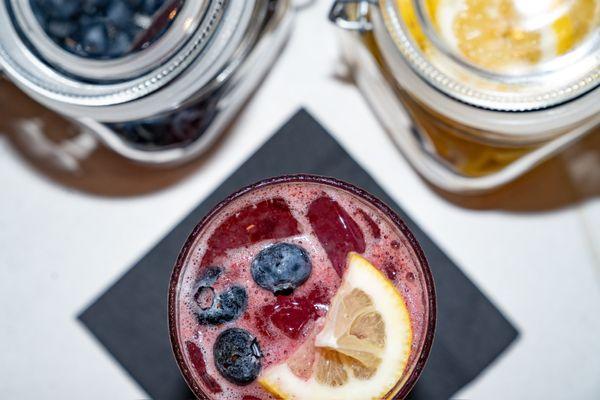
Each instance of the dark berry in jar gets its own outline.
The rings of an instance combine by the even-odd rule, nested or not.
[[[309,257],[306,251],[302,248],[294,244],[286,243],[278,243],[261,250],[251,264],[251,273],[254,280],[259,286],[276,294],[289,294],[305,282],[308,278],[312,270],[312,265]]]
[[[215,365],[219,373],[225,378],[231,382],[238,385],[247,385],[256,379],[261,369],[261,360],[262,354],[257,339],[250,333],[244,329],[236,328],[231,328],[222,332],[216,339],[213,350]]]
[[[34,0],[35,5],[37,6],[39,10],[47,16],[54,18],[64,19],[68,19],[72,17],[78,13],[81,8],[81,4],[80,0]]]
[[[95,22],[83,28],[81,43],[85,52],[92,56],[102,56],[107,53],[109,45],[109,39],[106,27],[102,22]]]
[[[83,11],[87,14],[91,14],[89,15],[95,14],[101,11],[107,5],[109,0],[84,0],[82,1],[83,7]]]
[[[162,5],[164,2],[164,0],[144,0],[142,4],[142,9],[144,13],[151,14],[155,13]]]
[[[202,109],[189,108],[180,111],[174,114],[171,121],[171,134],[179,141],[184,141],[188,139],[190,135],[190,132],[197,132],[199,127],[201,126],[204,114]]]
[[[126,3],[121,0],[113,0],[107,8],[106,15],[107,19],[113,24],[117,27],[121,29],[126,29],[132,21],[133,17],[133,13],[126,4]]]
[[[57,38],[64,39],[69,37],[75,33],[78,28],[77,24],[71,21],[52,20],[47,23],[47,30],[49,34]]]
[[[129,52],[132,44],[132,40],[127,33],[121,32],[116,35],[111,44],[108,54],[110,56],[114,56],[116,57],[122,54]]]
[[[156,13],[167,1],[163,0],[29,0],[34,14],[40,25],[52,40],[65,50],[77,55],[101,60],[119,57],[146,48],[156,41],[169,27],[172,22],[172,18],[163,19],[157,18]],[[170,9],[175,10],[181,8],[184,0],[169,2]]]
[[[125,1],[131,8],[136,10],[139,9],[140,5],[142,4],[143,0],[125,0]]]

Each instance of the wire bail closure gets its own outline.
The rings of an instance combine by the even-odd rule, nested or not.
[[[346,30],[352,31],[365,32],[370,31],[374,28],[368,17],[370,7],[378,3],[374,0],[337,0],[334,1],[328,17],[330,21],[331,21],[339,27]],[[349,14],[348,5],[353,5],[355,6]]]

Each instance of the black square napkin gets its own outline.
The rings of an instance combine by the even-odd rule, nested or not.
[[[389,205],[402,217],[422,246],[431,266],[436,284],[438,304],[438,319],[436,336],[427,366],[411,395],[411,399],[428,400],[447,399],[472,380],[517,338],[518,332],[460,270],[321,126],[305,110],[301,110],[219,187],[181,222],[130,270],[78,317],[113,356],[153,399],[188,399],[193,397],[180,375],[170,347],[167,320],[167,291],[171,270],[180,249],[191,230],[209,210],[227,195],[243,186],[270,176],[294,173],[310,173],[330,176],[351,182],[378,197]]]

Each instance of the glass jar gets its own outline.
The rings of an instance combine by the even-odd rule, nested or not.
[[[30,96],[45,106],[71,119],[85,131],[90,131],[107,146],[128,159],[149,164],[170,164],[183,162],[199,154],[210,145],[231,121],[274,62],[288,35],[292,16],[290,0],[197,0],[7,0],[0,3],[0,67],[9,79]]]
[[[569,144],[591,132],[600,133],[600,0],[543,1],[533,2],[505,0],[368,0],[364,1],[334,1],[329,18],[345,30],[341,33],[343,53],[358,85],[402,152],[419,173],[438,187],[452,192],[469,193],[494,189],[518,177]]]

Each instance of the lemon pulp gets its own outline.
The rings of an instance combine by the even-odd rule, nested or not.
[[[283,363],[269,368],[259,378],[259,383],[268,391],[280,399],[311,400],[348,400],[383,399],[401,379],[410,355],[412,336],[409,313],[403,298],[389,280],[366,259],[355,253],[350,253],[341,286],[332,300],[328,314],[319,324],[322,328],[319,333],[310,338]]]

